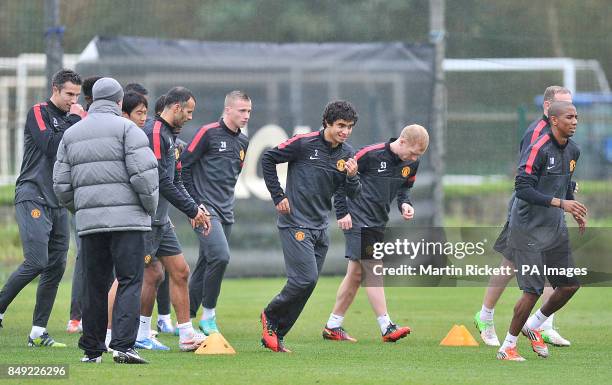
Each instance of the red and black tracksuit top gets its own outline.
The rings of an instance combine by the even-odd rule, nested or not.
[[[53,169],[59,144],[66,129],[82,119],[79,115],[67,113],[56,106],[49,99],[45,102],[34,105],[28,112],[24,130],[24,146],[20,174],[16,181],[15,198],[15,203],[26,201],[34,201],[52,208],[61,207],[53,190]]]
[[[278,216],[278,228],[285,228],[294,227],[318,230],[326,229],[328,225],[328,215],[331,210],[332,202],[332,196],[339,191],[350,198],[354,198],[360,193],[361,185],[358,174],[350,178],[346,173],[345,162],[354,155],[354,150],[349,144],[344,143],[334,147],[324,139],[325,129],[319,131],[296,135],[264,153],[262,160],[262,166],[264,179],[275,205],[287,196],[290,204],[290,214]],[[288,163],[288,169],[286,185],[286,195],[281,187],[277,173],[276,165],[281,163]]]
[[[389,220],[390,205],[393,199],[397,199],[398,210],[402,211],[401,206],[404,202],[412,205],[410,200],[409,191],[413,186],[416,179],[416,175],[420,160],[412,161],[402,161],[390,148],[390,143],[396,139],[392,137],[388,142],[375,144],[364,147],[358,151],[355,157],[358,163],[360,180],[362,185],[361,193],[357,197],[347,200],[345,196],[338,194],[334,195],[334,204],[336,211],[336,216],[339,220],[350,213],[353,225],[357,227],[384,227]]]
[[[170,221],[168,214],[170,203],[190,218],[194,218],[198,212],[198,207],[186,190],[182,182],[180,172],[180,163],[177,164],[180,155],[176,143],[176,135],[169,124],[159,116],[156,119],[145,124],[144,130],[148,137],[150,147],[153,151],[158,163],[159,185],[159,201],[155,216],[152,222],[153,225],[164,225]]]
[[[222,223],[230,224],[234,222],[234,205],[235,199],[234,192],[237,181],[242,169],[249,142],[248,138],[239,129],[235,132],[229,129],[222,119],[220,121],[205,125],[200,128],[190,143],[183,151],[181,157],[182,175],[185,187],[189,193],[198,204],[204,203],[208,210],[214,215],[218,216]]]
[[[522,155],[515,180],[515,190],[516,198],[513,203],[511,211],[509,225],[511,236],[512,247],[521,249],[525,248],[539,250],[545,250],[557,244],[560,239],[564,239],[567,235],[567,228],[563,209],[549,206],[552,198],[566,199],[573,195],[571,179],[581,152],[577,145],[570,139],[563,145],[559,144],[551,132],[542,136],[524,150]]]

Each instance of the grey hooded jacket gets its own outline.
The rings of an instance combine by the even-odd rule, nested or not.
[[[90,107],[88,116],[66,131],[59,147],[53,173],[53,187],[60,203],[76,214],[76,225],[79,236],[95,233],[115,231],[151,231],[151,218],[155,213],[159,198],[158,183],[157,161],[149,146],[146,134],[132,122],[122,117],[118,104],[107,100],[96,100]]]

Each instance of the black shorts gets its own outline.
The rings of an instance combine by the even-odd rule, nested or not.
[[[571,253],[569,241],[563,242],[553,249],[542,251],[533,251],[514,249],[510,249],[511,259],[514,264],[517,271],[516,275],[518,284],[522,291],[540,295],[543,293],[546,278],[553,288],[568,286],[579,286],[580,284],[575,275],[560,273],[575,268],[575,265]]]
[[[362,228],[358,227],[354,227],[348,230],[344,230],[345,240],[345,257],[352,261],[359,261],[365,258],[369,258],[372,256],[373,246],[374,243],[384,241],[384,228],[364,227]]]
[[[148,265],[159,258],[182,254],[182,249],[175,232],[174,227],[171,222],[159,226],[152,225],[152,231],[148,232],[146,242],[148,252],[145,258],[145,264]]]

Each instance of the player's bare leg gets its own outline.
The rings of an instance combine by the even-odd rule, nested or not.
[[[205,335],[194,331],[190,318],[189,309],[190,304],[189,297],[188,281],[190,270],[183,255],[179,254],[162,258],[162,262],[167,272],[170,279],[169,287],[171,300],[176,314],[178,324],[179,336],[179,346],[181,350],[186,351],[196,350],[206,337]]]
[[[322,333],[323,339],[356,342],[357,340],[349,335],[342,326],[345,314],[352,303],[358,291],[361,281],[361,265],[359,262],[350,260],[347,267],[347,271],[337,291],[336,300],[332,313]]]
[[[493,317],[496,304],[507,286],[514,276],[514,274],[508,275],[491,275],[488,286],[486,289],[481,310],[477,312],[474,317],[474,322],[484,343],[490,346],[501,346],[495,330]],[[511,261],[504,257],[500,266],[504,270],[508,269],[513,272],[515,267]]]

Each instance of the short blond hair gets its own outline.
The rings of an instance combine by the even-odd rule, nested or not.
[[[243,91],[239,90],[235,90],[226,94],[224,102],[224,107],[228,107],[233,101],[238,100],[251,101],[250,97]]]
[[[409,143],[417,143],[422,145],[427,149],[429,142],[429,135],[427,131],[423,126],[416,124],[412,124],[403,128],[401,132],[400,137],[404,139]]]

